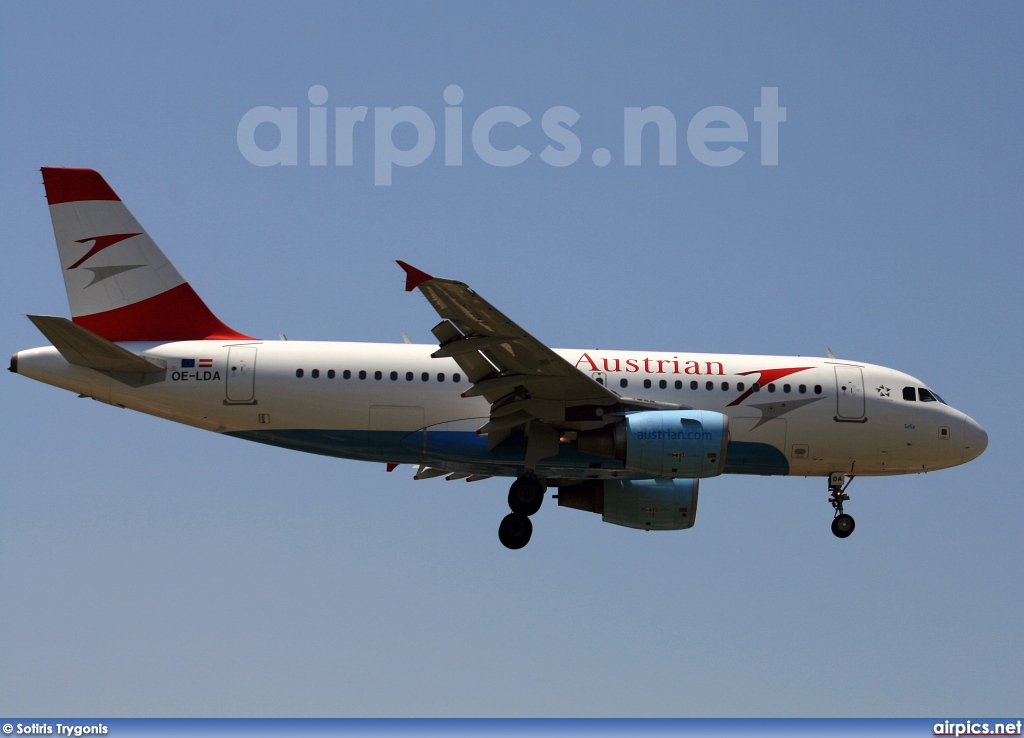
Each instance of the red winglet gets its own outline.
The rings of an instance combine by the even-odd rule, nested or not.
[[[406,274],[406,282],[405,291],[411,291],[423,283],[434,279],[432,276],[400,260],[395,262],[405,270]]]

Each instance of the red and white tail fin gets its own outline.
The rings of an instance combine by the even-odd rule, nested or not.
[[[73,321],[110,341],[186,340],[205,339],[235,340],[249,338],[226,326],[214,315],[145,231],[100,174],[90,169],[60,168],[41,168]]]

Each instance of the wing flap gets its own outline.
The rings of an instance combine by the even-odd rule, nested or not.
[[[462,353],[453,353],[452,357],[459,366],[465,373],[470,382],[475,384],[486,378],[498,376],[500,371],[477,351]],[[444,320],[432,329],[432,332],[438,340],[441,348],[456,344],[463,340],[463,334],[449,320]]]

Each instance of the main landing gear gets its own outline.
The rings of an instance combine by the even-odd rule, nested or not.
[[[833,472],[829,478],[829,489],[830,493],[829,502],[833,506],[835,513],[831,528],[834,535],[839,538],[845,538],[851,535],[855,528],[855,522],[852,516],[843,512],[843,501],[849,501],[850,497],[845,491],[853,480],[853,475],[847,482],[843,472]]]
[[[544,499],[545,487],[537,478],[531,475],[525,475],[516,479],[512,484],[509,492],[508,501],[511,512],[503,518],[499,526],[499,539],[505,547],[515,550],[524,547],[530,540],[533,530],[532,522],[529,517],[536,513],[540,508]]]

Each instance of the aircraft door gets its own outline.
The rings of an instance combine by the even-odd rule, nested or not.
[[[254,392],[254,377],[257,351],[257,347],[247,346],[229,346],[226,382],[226,395],[225,404],[256,404]]]
[[[837,387],[837,413],[836,420],[845,421],[865,422],[865,400],[863,376],[861,367],[849,366],[836,366],[835,371]]]

